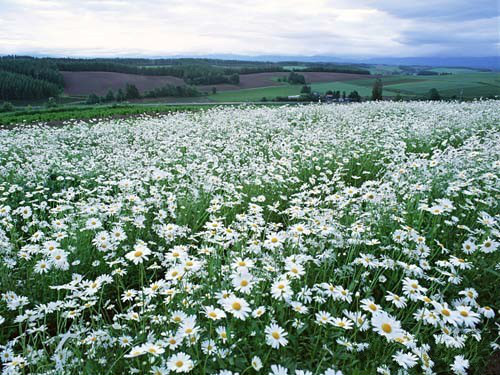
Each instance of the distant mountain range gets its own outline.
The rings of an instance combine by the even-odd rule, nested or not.
[[[496,70],[500,71],[500,56],[472,57],[384,57],[356,58],[340,57],[319,55],[311,56],[305,56],[295,55],[291,56],[275,55],[263,55],[253,56],[222,54],[212,54],[214,55],[190,56],[191,57],[198,57],[237,60],[266,61],[273,62],[289,61],[304,62],[319,62],[342,63],[401,65],[417,65],[439,67],[464,67]]]
[[[366,62],[377,64],[402,65],[428,65],[436,67],[465,67],[487,69],[500,70],[500,56],[489,56],[487,57],[414,57],[398,58],[394,57],[382,58],[371,58]]]
[[[153,59],[164,58],[202,58],[267,62],[302,62],[309,63],[322,62],[344,64],[374,64],[397,65],[414,65],[438,67],[459,67],[483,69],[488,69],[500,71],[500,55],[496,56],[474,57],[448,57],[438,56],[416,57],[344,57],[325,55],[315,55],[311,56],[297,55],[254,55],[220,54],[199,54],[157,55],[143,55],[131,53],[123,55],[114,56],[120,58],[149,58]],[[30,52],[21,55],[29,55],[39,57],[66,57],[62,54],[53,55]],[[91,58],[100,56],[80,56]],[[77,59],[78,56],[71,56]]]

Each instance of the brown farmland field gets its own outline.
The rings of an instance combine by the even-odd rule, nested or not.
[[[124,89],[127,83],[134,84],[138,88],[141,93],[170,84],[173,85],[185,85],[184,81],[180,78],[169,76],[150,76],[110,72],[75,72],[63,71],[62,74],[64,78],[65,86],[65,93],[69,95],[87,95],[93,93],[100,95],[105,95],[109,89],[116,91],[121,88]]]

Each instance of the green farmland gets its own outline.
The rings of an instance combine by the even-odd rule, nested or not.
[[[462,69],[464,71],[469,71],[469,73],[457,73],[448,75],[428,76],[398,75],[385,76],[381,78],[384,86],[384,96],[389,97],[399,95],[409,97],[421,97],[426,95],[430,89],[435,88],[445,97],[461,96],[465,98],[482,97],[500,95],[500,73],[488,72],[476,72],[470,73],[470,70]],[[233,90],[220,92],[209,96],[210,100],[219,102],[236,101],[259,101],[264,97],[270,99],[280,96],[299,95],[302,85],[295,85],[283,84],[282,86],[262,87],[253,89]],[[375,77],[336,82],[311,83],[312,91],[323,93],[329,90],[350,92],[356,90],[363,97],[370,96]]]
[[[473,96],[477,96],[500,95],[500,73],[467,73],[436,76],[418,76],[423,79],[410,82],[393,84],[388,86],[386,90],[394,91],[399,90],[403,93],[418,95],[426,94],[430,88],[436,88],[443,95],[450,96],[455,95],[459,96],[461,91],[464,90],[464,95]]]

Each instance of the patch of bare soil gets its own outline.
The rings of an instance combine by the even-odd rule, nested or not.
[[[101,96],[106,94],[110,89],[116,92],[119,88],[124,89],[127,83],[134,84],[141,93],[155,88],[159,88],[168,84],[173,85],[185,85],[184,81],[180,78],[169,76],[150,76],[110,72],[74,72],[62,71],[65,83],[65,93],[69,95],[87,95],[94,93]]]

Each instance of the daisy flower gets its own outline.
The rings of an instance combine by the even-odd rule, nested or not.
[[[352,321],[346,318],[334,318],[332,324],[337,327],[342,328],[346,330],[348,330],[352,329],[353,323]]]
[[[452,365],[451,366],[452,371],[456,374],[459,375],[465,375],[467,374],[467,370],[469,367],[469,360],[465,359],[463,355],[458,355],[454,357],[454,361]]]
[[[293,292],[290,286],[290,282],[287,279],[283,278],[276,281],[275,281],[271,287],[271,294],[273,298],[280,300],[286,300],[292,297],[293,293]]]
[[[182,352],[173,355],[169,358],[167,362],[167,366],[169,370],[177,373],[188,372],[195,366],[190,356]]]
[[[125,257],[136,265],[141,263],[145,260],[148,260],[148,256],[152,253],[151,252],[144,244],[139,243],[134,246],[134,250],[131,251],[126,254]]]
[[[236,275],[233,275],[232,280],[232,284],[235,290],[246,294],[250,293],[253,286],[253,277],[250,273],[246,272],[243,272]]]
[[[238,298],[233,296],[224,301],[224,305],[223,306],[226,311],[230,313],[235,317],[241,320],[245,320],[251,311],[251,309],[247,301],[242,298]]]
[[[286,338],[287,334],[281,327],[276,324],[272,324],[265,328],[266,339],[266,343],[272,347],[272,348],[277,349],[281,346],[286,346],[288,342]]]
[[[399,351],[391,357],[395,360],[395,362],[405,370],[414,367],[417,363],[418,357],[415,355],[411,353],[404,353],[403,351]]]
[[[215,308],[212,306],[208,306],[204,307],[206,317],[212,320],[219,320],[226,317],[226,315],[224,311],[220,309],[216,308]]]
[[[407,299],[405,297],[399,296],[389,291],[388,291],[386,296],[385,297],[386,301],[389,301],[398,308],[402,308],[406,307],[407,303]]]
[[[395,319],[385,312],[381,311],[374,314],[371,319],[371,323],[374,331],[383,336],[389,341],[392,341],[402,337],[404,335],[404,331],[401,328],[400,322]]]
[[[320,325],[333,324],[333,318],[331,314],[327,312],[324,311],[320,311],[315,315],[316,319],[316,323]]]
[[[164,349],[161,347],[155,344],[151,343],[147,343],[143,345],[143,349],[145,353],[147,353],[151,354],[155,357],[164,353]]]
[[[366,311],[372,313],[372,314],[380,310],[381,310],[381,306],[377,304],[371,299],[364,299],[362,300],[361,301],[361,308]]]
[[[270,371],[269,375],[288,375],[288,369],[280,365],[271,365],[271,373]]]
[[[257,356],[254,356],[251,361],[251,366],[257,371],[258,371],[263,367],[261,359]]]

